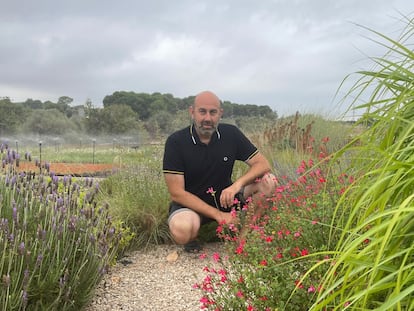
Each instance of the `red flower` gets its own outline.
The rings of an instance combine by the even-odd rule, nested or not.
[[[213,253],[212,257],[215,262],[218,262],[220,259],[220,254],[216,252],[214,253]]]

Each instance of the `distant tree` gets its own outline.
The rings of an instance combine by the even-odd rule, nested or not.
[[[162,134],[166,134],[171,132],[172,129],[173,119],[170,114],[166,111],[159,111],[159,112],[151,116],[151,118],[145,123],[145,127],[148,131],[152,131],[153,130],[153,126],[155,125],[157,130],[159,130]]]
[[[8,97],[1,99],[0,100],[0,134],[13,134],[17,132],[22,126],[25,120],[27,114],[22,104],[16,103],[12,103]]]
[[[38,100],[28,99],[22,104],[26,107],[32,109],[44,109],[44,105],[42,101]]]
[[[105,125],[102,120],[102,110],[104,109],[95,108],[91,100],[87,99],[84,110],[85,110],[85,115],[83,127],[85,129],[87,133],[96,135],[101,133],[104,132],[105,126]]]
[[[122,104],[117,105],[113,105],[106,108],[102,109],[101,114],[102,127],[106,133],[111,134],[122,134],[134,129],[138,128],[137,115],[129,106]]]
[[[66,96],[60,96],[57,103],[57,109],[63,113],[69,118],[72,116],[73,112],[73,110],[70,105],[73,101],[74,100],[70,97]]]
[[[138,94],[133,92],[119,91],[121,92],[115,92],[111,95],[106,96],[103,100],[103,104],[104,108],[106,108],[112,105],[123,104],[131,107],[133,111],[137,113],[140,119],[144,120],[148,119],[150,115],[149,110],[151,99],[149,94],[143,93]]]
[[[25,124],[25,128],[26,132],[35,133],[41,135],[61,135],[70,131],[76,130],[76,126],[67,118],[65,114],[56,109],[37,109],[32,111],[30,115],[29,115]]]
[[[57,104],[60,105],[65,106],[69,106],[73,101],[74,100],[70,97],[66,96],[63,96],[59,97]]]

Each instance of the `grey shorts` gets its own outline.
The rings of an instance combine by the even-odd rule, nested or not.
[[[180,212],[191,211],[195,212],[191,209],[183,206],[175,202],[171,202],[169,206],[169,212],[168,223],[169,223],[172,217]],[[200,218],[200,221],[201,225],[209,223],[215,220],[202,215],[196,212],[197,213]]]
[[[172,217],[177,214],[181,212],[188,211],[193,211],[193,210],[187,207],[185,207],[175,202],[171,202],[169,206],[169,212],[168,223],[169,223]],[[243,207],[246,203],[246,201],[243,195],[244,190],[244,186],[240,192],[236,194],[236,198],[240,201],[240,206]],[[211,222],[215,220],[202,215],[196,212],[199,216],[201,225],[203,225]],[[230,207],[228,210],[221,210],[224,212],[229,212],[231,211]]]

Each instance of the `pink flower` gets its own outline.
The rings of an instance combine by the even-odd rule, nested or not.
[[[202,253],[201,255],[200,253],[199,259],[204,259],[208,256],[207,255],[206,253]]]
[[[242,291],[240,290],[238,290],[238,292],[236,294],[237,297],[242,298],[244,297],[244,295]]]
[[[220,259],[220,254],[216,252],[214,253],[213,253],[212,257],[215,262],[218,262]]]
[[[308,293],[312,293],[315,292],[315,287],[311,285],[308,289],[308,291],[307,289]]]
[[[242,254],[244,250],[245,240],[241,240],[243,241],[240,241],[239,245],[236,250],[235,252],[238,254]]]
[[[267,264],[268,264],[266,259],[263,259],[260,263],[261,266],[267,266]]]
[[[209,187],[207,191],[205,192],[213,195],[217,192],[213,190],[213,187]]]

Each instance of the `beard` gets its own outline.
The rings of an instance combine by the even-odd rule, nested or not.
[[[200,124],[196,124],[196,128],[197,128],[199,134],[203,136],[207,136],[209,137],[215,132],[216,132],[217,127],[217,123],[216,125],[210,122],[203,122]]]

